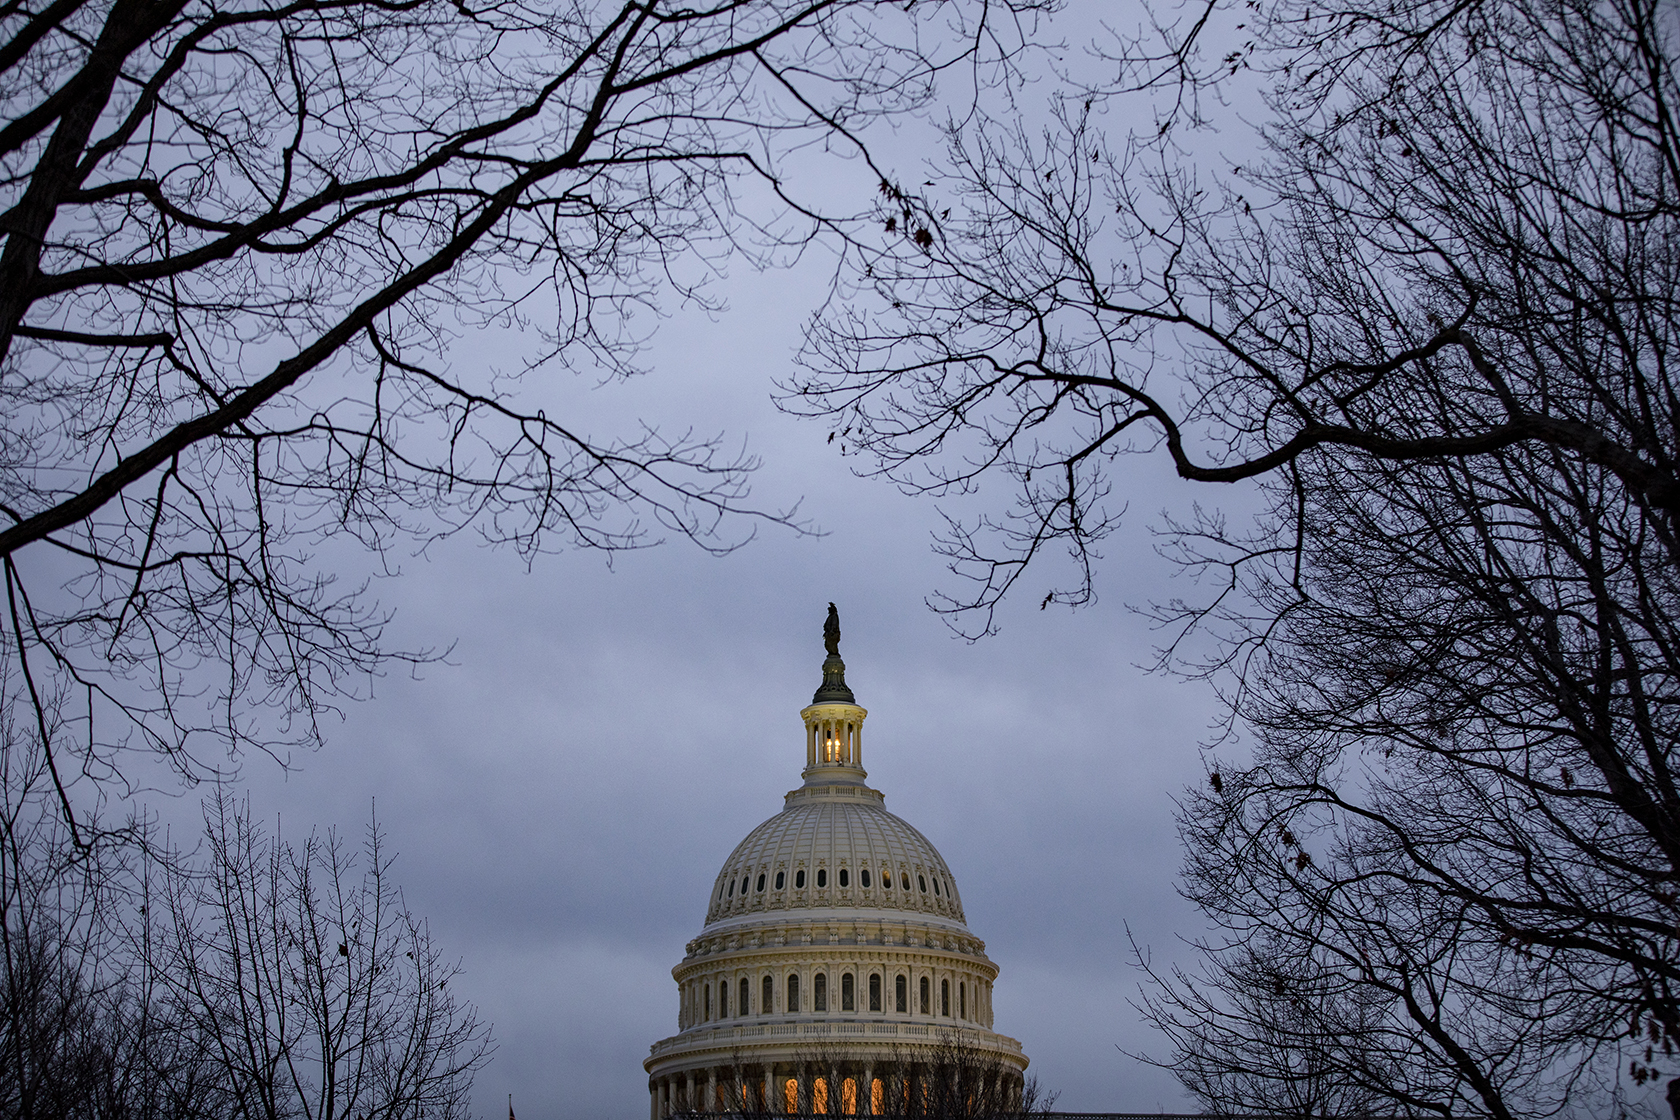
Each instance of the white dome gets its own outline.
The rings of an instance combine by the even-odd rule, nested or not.
[[[800,714],[804,727],[804,785],[786,794],[783,810],[756,826],[726,859],[711,888],[704,925],[671,973],[678,987],[677,1033],[654,1043],[643,1065],[649,1076],[650,1120],[667,1120],[682,1112],[878,1114],[908,1089],[907,1072],[916,1062],[947,1061],[956,1046],[974,1075],[1005,1102],[1019,1101],[1028,1060],[1018,1041],[993,1031],[993,985],[999,970],[969,930],[951,872],[937,849],[917,829],[884,808],[882,793],[868,786],[862,762],[862,726],[868,714],[845,683],[836,609],[830,604],[822,685]]]
[[[883,807],[881,793],[862,785],[805,786],[788,794],[785,809],[756,827],[733,851],[715,879],[706,915],[706,926],[787,909],[914,912],[962,925],[965,919],[951,873],[938,851],[918,830]]]

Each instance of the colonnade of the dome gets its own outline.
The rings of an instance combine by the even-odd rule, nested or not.
[[[650,1120],[691,1112],[845,1116],[898,1116],[936,1111],[931,1097],[953,1093],[985,1100],[992,1106],[975,1110],[982,1114],[1007,1112],[1021,1099],[1023,1084],[1019,1053],[1006,1057],[959,1043],[917,1051],[882,1051],[868,1054],[810,1053],[783,1057],[732,1055],[729,1061],[661,1074],[650,1079]]]
[[[992,985],[998,970],[981,952],[982,943],[964,938],[970,953],[938,952],[888,944],[815,946],[797,929],[785,928],[750,930],[737,951],[719,953],[693,952],[674,971],[679,987],[679,1031],[705,1025],[773,1017],[783,1019],[844,1014],[861,1022],[900,1021],[958,1028],[992,1026]]]

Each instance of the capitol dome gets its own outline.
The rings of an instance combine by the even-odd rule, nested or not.
[[[955,1094],[968,1112],[1007,1112],[1020,1101],[1027,1059],[1016,1040],[992,1031],[992,987],[999,971],[968,927],[953,874],[938,850],[918,830],[885,808],[883,794],[867,785],[862,759],[863,710],[845,682],[837,613],[830,604],[822,685],[800,714],[804,727],[803,785],[785,795],[783,809],[753,829],[723,863],[708,896],[703,927],[672,974],[678,985],[678,1033],[654,1044],[644,1066],[648,1072],[652,1120],[692,1112],[756,1112],[849,1116],[935,1112],[934,1097]]]
[[[935,848],[919,831],[883,807],[883,795],[862,785],[797,789],[786,795],[786,808],[754,829],[735,849],[718,875],[706,916],[706,927],[788,909],[843,909],[853,907],[905,911],[921,916],[945,918],[960,929],[965,921],[951,872]]]

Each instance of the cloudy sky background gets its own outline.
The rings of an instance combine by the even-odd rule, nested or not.
[[[1198,747],[1217,711],[1208,688],[1143,672],[1159,636],[1130,607],[1193,591],[1155,552],[1150,527],[1194,502],[1242,503],[1243,492],[1191,489],[1152,456],[1121,464],[1129,527],[1107,545],[1094,607],[1036,609],[1052,573],[1029,579],[1000,615],[1001,634],[973,645],[957,639],[922,601],[954,583],[930,548],[937,506],[858,476],[823,427],[778,413],[770,399],[772,379],[790,373],[805,317],[823,297],[833,262],[817,251],[794,269],[759,275],[740,267],[714,289],[730,306],[717,317],[673,308],[647,355],[648,376],[596,389],[586,378],[526,385],[592,434],[632,431],[635,423],[729,433],[763,458],[753,497],[764,509],[800,505],[818,536],[762,525],[754,542],[720,559],[681,541],[613,560],[582,552],[524,561],[463,536],[401,560],[401,575],[376,580],[372,592],[395,613],[392,646],[454,646],[446,662],[388,676],[287,775],[262,759],[247,761],[243,779],[256,813],[294,838],[314,827],[360,830],[376,803],[407,901],[466,970],[459,990],[495,1025],[497,1056],[476,1083],[479,1110],[494,1119],[511,1093],[521,1120],[640,1120],[648,1108],[642,1060],[652,1042],[676,1031],[677,998],[670,972],[703,920],[707,891],[726,856],[798,783],[804,748],[799,713],[819,681],[825,604],[840,605],[849,682],[870,714],[865,762],[888,807],[924,832],[942,852],[960,883],[971,927],[1002,971],[995,990],[996,1029],[1020,1039],[1041,1082],[1067,1111],[1189,1110],[1172,1077],[1119,1052],[1162,1050],[1130,1004],[1141,978],[1129,960],[1127,929],[1161,963],[1182,959],[1200,923],[1172,887],[1180,857],[1172,818],[1175,793],[1205,774]],[[525,341],[488,331],[463,337],[456,360],[514,365]],[[907,125],[885,148],[906,181],[937,148],[931,130]],[[805,170],[836,195],[873,186],[863,169],[814,158]],[[348,582],[373,570],[368,556],[336,549],[323,559]],[[197,806],[192,794],[160,806],[165,819],[186,828]],[[1087,32],[1065,20],[1054,32],[1077,43]],[[982,493],[981,504],[1000,510],[1012,494]]]

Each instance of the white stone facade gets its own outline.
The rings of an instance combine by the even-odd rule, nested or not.
[[[845,691],[842,663],[831,653],[819,701],[801,711],[806,733],[805,785],[787,794],[783,810],[753,830],[729,856],[712,887],[704,928],[673,972],[678,988],[678,1033],[653,1045],[648,1060],[651,1120],[683,1111],[757,1110],[844,1115],[894,1111],[883,1096],[903,1091],[877,1073],[959,1046],[994,1079],[1018,1081],[1028,1064],[1018,1041],[993,1032],[992,987],[999,971],[967,927],[955,881],[939,852],[916,829],[884,808],[883,794],[867,786],[860,756],[865,708],[831,699],[833,686]]]

